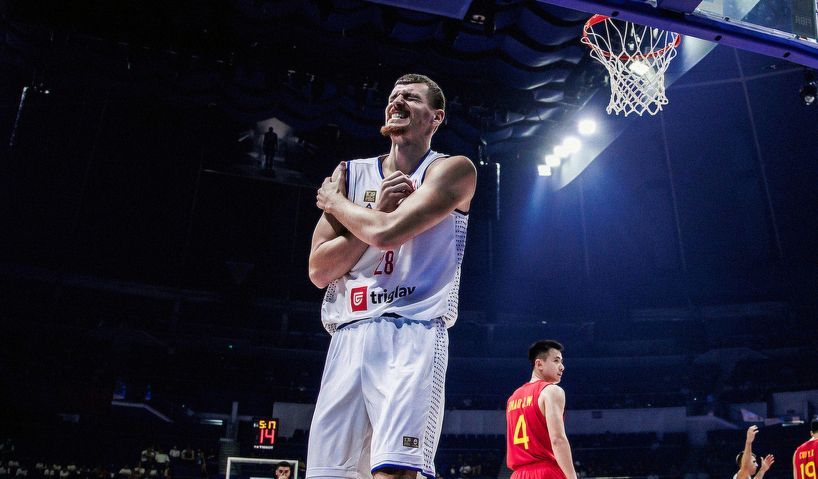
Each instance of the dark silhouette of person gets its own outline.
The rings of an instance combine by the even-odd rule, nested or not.
[[[272,170],[273,161],[277,151],[278,145],[278,137],[273,128],[274,127],[269,127],[267,132],[265,133],[263,143],[263,150],[265,157],[264,168],[268,170]]]

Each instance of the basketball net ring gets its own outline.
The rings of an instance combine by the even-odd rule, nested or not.
[[[610,78],[611,96],[606,112],[627,115],[634,113],[641,115],[646,112],[654,116],[669,102],[665,94],[665,74],[670,62],[677,54],[677,48],[681,42],[681,34],[640,25],[598,14],[592,16],[585,24],[581,41],[591,49],[591,56],[605,66]]]

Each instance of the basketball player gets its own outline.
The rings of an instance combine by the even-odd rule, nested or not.
[[[818,418],[814,418],[811,422],[810,426],[811,438],[797,448],[793,456],[793,479],[815,479],[818,472],[816,469],[816,463],[818,463]]]
[[[733,479],[748,479],[752,477],[755,479],[762,479],[771,466],[774,462],[774,456],[770,454],[764,457],[760,466],[758,464],[756,455],[752,453],[752,444],[758,431],[758,426],[750,426],[747,431],[744,450],[736,456],[736,464],[739,468]]]
[[[542,340],[533,344],[529,349],[528,356],[532,366],[532,373],[530,381],[520,387],[512,394],[507,403],[507,465],[513,472],[511,479],[578,479],[574,467],[570,445],[566,436],[563,418],[565,405],[565,397],[564,390],[558,386],[565,368],[562,355],[563,347],[559,342],[551,340]]]
[[[410,74],[398,79],[389,97],[381,133],[392,140],[388,154],[342,163],[317,191],[317,206],[324,211],[314,231],[309,262],[309,275],[315,286],[327,288],[322,306],[322,321],[332,336],[310,432],[306,478],[415,478],[419,473],[429,478],[435,478],[434,457],[441,431],[448,348],[447,330],[457,318],[457,296],[469,208],[476,184],[476,169],[466,156],[447,156],[430,149],[431,138],[445,118],[445,99],[438,85],[426,76]]]

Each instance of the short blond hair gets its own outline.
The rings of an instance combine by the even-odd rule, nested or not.
[[[427,76],[419,74],[404,74],[395,82],[395,86],[408,84],[421,83],[428,86],[428,98],[432,108],[445,110],[445,97],[441,89],[438,84]]]

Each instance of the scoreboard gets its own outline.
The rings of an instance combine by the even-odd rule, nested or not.
[[[254,418],[252,425],[253,437],[252,446],[254,450],[261,451],[272,450],[276,443],[279,423],[277,418],[262,417],[264,418]]]

